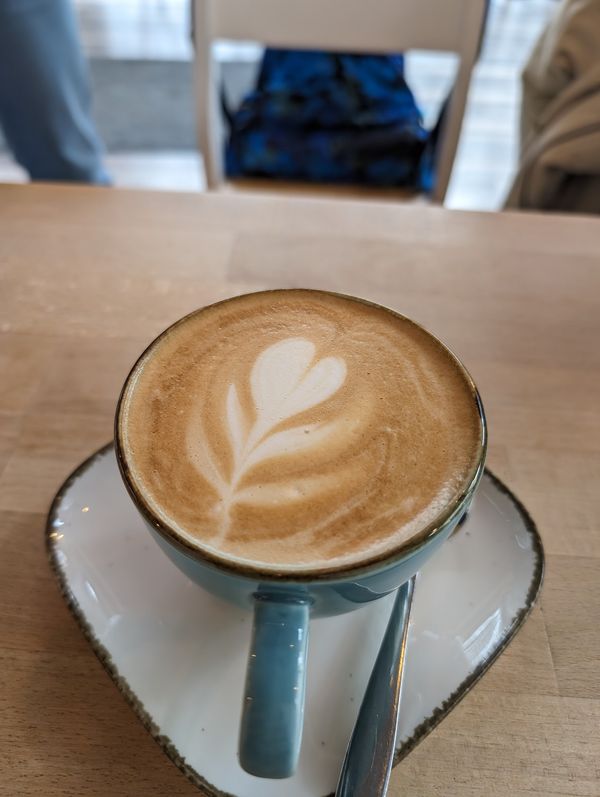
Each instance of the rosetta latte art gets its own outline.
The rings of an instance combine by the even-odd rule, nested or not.
[[[201,473],[218,493],[220,504],[216,511],[221,517],[219,537],[223,537],[228,531],[230,520],[230,509],[234,503],[260,504],[288,498],[308,497],[305,489],[301,491],[292,484],[287,490],[279,484],[272,489],[262,484],[258,487],[243,487],[244,477],[259,463],[274,456],[290,456],[314,446],[325,444],[328,436],[335,432],[336,421],[297,425],[280,431],[281,424],[327,400],[341,388],[346,378],[347,369],[343,357],[328,356],[314,362],[316,346],[305,338],[287,338],[268,347],[257,357],[249,376],[255,416],[249,420],[240,402],[236,385],[230,384],[227,394],[224,416],[231,446],[233,466],[228,478],[224,478],[210,453],[210,448],[205,439],[199,442],[195,434],[188,438],[188,446],[192,447],[191,455]],[[313,489],[318,489],[318,482],[314,482]]]

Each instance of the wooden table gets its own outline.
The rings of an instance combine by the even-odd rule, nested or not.
[[[4,186],[0,188],[0,674],[1,795],[193,796],[198,793],[146,734],[92,653],[63,603],[45,557],[43,531],[46,509],[60,482],[85,456],[109,439],[117,392],[137,352],[166,325],[194,308],[232,294],[274,286],[308,286],[353,293],[392,306],[423,323],[459,352],[480,385],[491,425],[490,467],[518,493],[539,525],[547,553],[547,572],[541,601],[511,646],[455,711],[393,772],[390,795],[398,797],[600,796],[600,220],[560,216],[461,213],[429,208],[345,201],[140,193],[107,189]]]

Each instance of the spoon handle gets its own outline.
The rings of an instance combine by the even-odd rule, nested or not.
[[[398,714],[406,648],[406,641],[415,580],[414,576],[398,589],[386,630],[359,712],[357,720],[347,750],[334,797],[382,797],[386,793],[394,756]]]

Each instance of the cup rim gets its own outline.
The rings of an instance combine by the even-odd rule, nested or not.
[[[304,583],[345,580],[388,568],[419,552],[444,531],[453,520],[458,520],[470,501],[484,472],[488,438],[487,422],[480,394],[471,375],[457,355],[436,336],[419,323],[392,309],[362,298],[337,292],[305,288],[279,288],[239,294],[196,309],[171,324],[152,340],[135,361],[125,380],[116,405],[114,428],[114,441],[116,457],[120,473],[129,494],[141,515],[164,540],[184,554],[207,566],[236,576],[274,583]],[[383,310],[413,325],[433,339],[452,359],[463,375],[475,402],[481,430],[475,463],[459,491],[446,509],[416,534],[387,551],[366,557],[358,562],[315,570],[309,567],[292,569],[263,567],[247,562],[233,560],[194,544],[170,526],[153,511],[132,477],[122,443],[121,411],[127,390],[139,367],[151,350],[177,327],[207,309],[254,295],[289,293],[297,291],[334,296]]]

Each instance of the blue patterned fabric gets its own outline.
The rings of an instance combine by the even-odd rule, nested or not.
[[[411,187],[429,191],[432,183],[432,138],[423,125],[421,113],[404,78],[404,60],[402,55],[374,56],[337,54],[315,51],[295,51],[266,49],[256,87],[233,114],[229,114],[230,133],[226,148],[226,172],[229,177],[258,176],[306,181]]]

